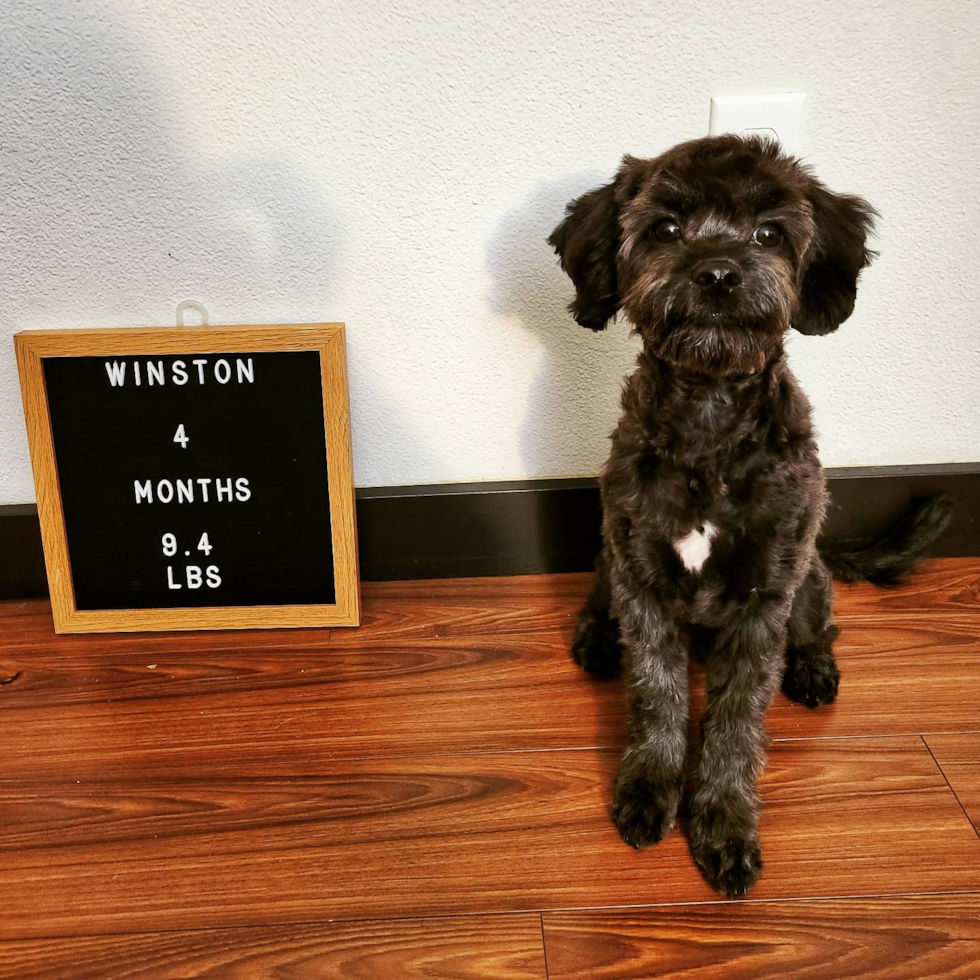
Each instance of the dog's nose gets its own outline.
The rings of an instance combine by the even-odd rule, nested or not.
[[[693,281],[699,286],[707,290],[715,290],[730,293],[741,284],[741,273],[735,264],[727,261],[714,259],[702,262],[696,267],[693,273]]]

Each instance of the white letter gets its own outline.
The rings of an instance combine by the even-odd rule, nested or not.
[[[168,583],[168,589],[181,589],[182,585],[174,582],[173,577],[173,571],[172,566],[167,565]]]
[[[191,362],[198,367],[199,381],[200,384],[204,384],[204,366],[207,362],[206,359],[195,359]]]
[[[125,382],[126,362],[119,363],[115,361],[111,363],[105,361],[105,365],[111,386],[123,386]]]
[[[147,480],[141,485],[138,480],[134,480],[135,500],[138,505],[141,501],[141,498],[145,498],[148,503],[153,503],[153,498],[151,481]]]
[[[208,486],[211,482],[211,478],[198,478],[196,482],[201,486],[202,492],[203,502],[208,502]]]
[[[228,501],[232,501],[232,489],[231,478],[225,480],[223,485],[221,480],[217,479],[215,481],[215,486],[217,494],[217,499],[220,503],[226,496]]]
[[[159,502],[168,503],[172,501],[174,494],[174,489],[172,484],[169,480],[163,479],[158,481],[157,486],[157,498]]]
[[[242,384],[246,376],[249,383],[254,383],[254,377],[253,362],[252,358],[248,358],[247,365],[242,359],[238,358],[236,362],[238,384]]]
[[[178,503],[187,502],[194,503],[193,483],[193,479],[182,480],[177,478],[176,482]]]
[[[218,566],[210,565],[206,568],[207,583],[210,588],[217,588],[222,584]]]
[[[189,589],[196,589],[201,587],[203,580],[202,573],[200,567],[191,565],[186,567],[187,584]]]
[[[175,360],[172,366],[172,379],[175,384],[179,385],[183,385],[187,383],[188,379],[185,362],[181,360]]]
[[[222,358],[215,363],[214,370],[216,379],[222,384],[227,384],[231,376],[231,367],[228,361]],[[223,371],[224,377],[221,376]]]
[[[137,386],[141,385],[140,365],[138,361],[134,361],[134,368],[135,382]]]
[[[148,361],[146,367],[148,384],[152,386],[155,383],[163,385],[165,381],[163,362],[161,361],[156,362]]]
[[[249,487],[249,482],[247,478],[238,478],[236,481],[236,499],[240,502],[244,502],[250,500],[251,494]]]

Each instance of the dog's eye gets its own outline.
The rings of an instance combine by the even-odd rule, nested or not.
[[[678,223],[672,219],[661,219],[653,226],[652,231],[655,238],[662,242],[667,242],[672,241],[680,237],[681,229]]]
[[[770,223],[764,223],[756,229],[752,237],[752,241],[765,247],[772,248],[778,246],[781,242],[783,237],[781,230],[777,225]]]

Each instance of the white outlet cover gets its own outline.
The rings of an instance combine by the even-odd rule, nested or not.
[[[733,133],[741,135],[761,135],[776,138],[787,153],[796,156],[802,155],[803,112],[805,97],[803,92],[771,95],[723,96],[712,98],[709,125],[709,135]]]

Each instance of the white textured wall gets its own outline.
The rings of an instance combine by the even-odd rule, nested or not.
[[[624,151],[646,156],[705,131],[711,94],[795,90],[807,91],[806,155],[832,187],[866,194],[881,209],[880,260],[866,275],[855,317],[835,337],[796,339],[792,360],[814,402],[827,465],[980,460],[980,246],[977,58],[980,8],[964,2],[813,0],[669,0],[469,3],[450,0],[1,0],[0,25],[0,503],[34,499],[10,337],[18,328],[172,323],[174,306],[183,297],[204,301],[216,323],[344,319],[348,324],[357,483],[369,485],[591,473],[601,464],[633,344],[621,326],[596,337],[573,325],[563,309],[571,293],[544,241],[570,197],[609,177]]]

